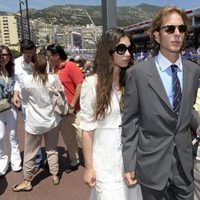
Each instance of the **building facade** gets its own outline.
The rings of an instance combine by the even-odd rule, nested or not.
[[[15,16],[0,16],[0,44],[3,44],[13,49],[19,50],[19,44],[18,33],[17,22]]]

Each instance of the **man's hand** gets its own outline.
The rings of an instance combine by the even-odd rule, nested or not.
[[[75,112],[75,106],[70,104],[68,106],[68,113],[70,114],[74,114]]]
[[[94,187],[96,183],[96,178],[95,171],[92,169],[85,169],[84,176],[84,180],[85,184],[89,186],[90,187]]]
[[[125,181],[127,185],[128,186],[132,186],[136,184],[137,182],[136,178],[135,177],[135,171],[131,172],[126,172],[124,175]]]
[[[14,91],[13,98],[12,97],[12,102],[14,105],[15,106],[18,108],[20,108],[21,104],[21,102],[19,96],[19,92],[18,91]]]

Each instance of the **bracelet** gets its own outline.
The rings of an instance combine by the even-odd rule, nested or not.
[[[68,104],[69,109],[75,109],[75,106],[73,106],[69,104],[69,106]]]

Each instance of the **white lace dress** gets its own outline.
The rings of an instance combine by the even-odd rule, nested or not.
[[[121,94],[116,92],[112,92],[111,97],[111,112],[101,121],[93,121],[94,103],[96,99],[96,90],[95,92],[97,78],[94,74],[93,76],[87,77],[82,85],[80,101],[81,109],[81,116],[80,129],[88,131],[95,130],[94,134],[93,147],[93,166],[95,170],[96,174],[96,183],[95,188],[92,189],[90,197],[90,200],[127,200],[128,196],[129,190],[124,181],[123,176],[123,162],[122,157],[121,134],[121,116],[119,106],[119,101]],[[130,199],[135,200],[141,199],[137,197],[137,192],[140,197],[140,187],[139,190],[134,189],[134,193],[132,194]]]

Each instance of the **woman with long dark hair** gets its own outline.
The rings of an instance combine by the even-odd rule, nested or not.
[[[1,101],[5,99],[11,104],[10,108],[6,110],[0,112],[0,176],[1,176],[5,175],[7,171],[9,166],[8,153],[6,147],[6,141],[5,139],[7,134],[8,134],[10,145],[10,151],[11,169],[16,172],[21,170],[21,159],[19,147],[19,144],[16,131],[17,125],[17,112],[15,107],[13,107],[11,103],[13,94],[14,84],[14,66],[13,57],[9,48],[8,47],[3,45],[4,46],[0,46],[0,99]]]
[[[129,36],[121,29],[117,28],[113,28],[106,31],[106,33],[102,35],[98,44],[94,62],[94,74],[86,78],[82,86],[80,99],[81,111],[81,117],[80,128],[83,130],[82,135],[82,145],[85,162],[85,166],[84,181],[88,186],[93,188],[91,194],[90,199],[107,200],[115,199],[116,200],[127,200],[129,195],[129,190],[125,183],[123,176],[123,165],[121,139],[121,119],[123,111],[124,76],[125,71],[132,61],[133,45]],[[132,194],[132,199],[138,200],[139,191],[135,190]]]

